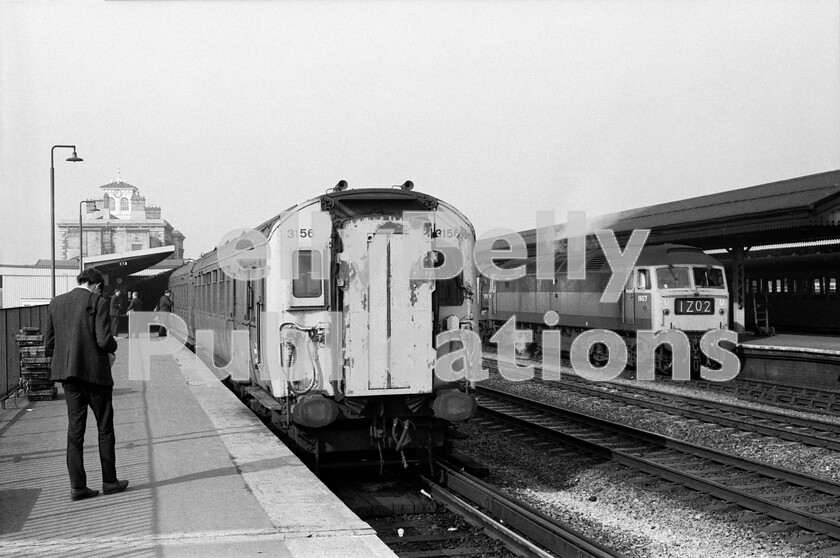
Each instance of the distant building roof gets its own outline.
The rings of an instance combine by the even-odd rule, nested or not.
[[[116,181],[99,187],[102,189],[112,189],[125,188],[132,189],[136,191],[140,190],[135,186],[121,181]]]

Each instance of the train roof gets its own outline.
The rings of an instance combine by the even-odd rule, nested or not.
[[[722,265],[717,259],[712,256],[705,254],[701,249],[691,246],[675,244],[661,244],[663,245],[645,246],[642,251],[637,262],[636,266],[671,265]]]
[[[283,214],[296,211],[320,202],[321,209],[329,211],[340,218],[349,218],[370,215],[375,215],[387,210],[418,211],[436,211],[441,204],[462,219],[472,229],[472,224],[464,214],[451,205],[431,195],[416,191],[399,188],[361,188],[357,189],[330,190],[323,194],[291,207],[258,226],[257,230],[266,232],[271,230]]]
[[[701,249],[691,246],[675,244],[663,244],[661,245],[646,245],[639,256],[635,266],[680,265],[689,265],[718,266],[723,265],[717,259],[704,253]],[[610,268],[602,248],[596,248],[588,248],[586,254],[586,269],[591,272]],[[512,268],[520,266],[524,263],[526,267],[526,273],[534,273],[536,268],[536,256],[521,259],[496,260],[496,264],[502,268]],[[565,251],[557,251],[555,255],[555,272],[564,272],[567,268],[567,255]]]
[[[400,188],[361,188],[357,189],[331,190],[306,201],[292,206],[257,226],[255,230],[260,231],[267,236],[283,215],[318,203],[322,208],[338,214],[339,219],[379,214],[383,211],[391,210],[414,211],[435,211],[441,204],[463,221],[474,236],[475,232],[471,222],[465,215],[453,206],[429,194]],[[190,273],[193,268],[203,266],[213,262],[217,256],[217,246],[208,252],[203,254],[193,262],[186,264],[178,269],[176,274]]]

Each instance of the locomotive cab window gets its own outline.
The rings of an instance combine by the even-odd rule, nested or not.
[[[322,270],[322,256],[320,251],[314,250],[297,250],[294,255],[293,260],[295,267],[292,283],[292,293],[291,302],[293,306],[323,306],[326,302],[323,276]]]
[[[689,269],[686,267],[682,267],[668,266],[670,267],[656,269],[657,287],[660,289],[669,289],[686,288],[690,287],[689,278]]]
[[[695,286],[699,288],[725,288],[723,273],[722,269],[707,267],[694,267],[693,272]]]

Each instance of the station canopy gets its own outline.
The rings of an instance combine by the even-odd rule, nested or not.
[[[794,243],[840,239],[840,169],[827,172],[650,206],[597,217],[588,224],[589,231],[600,228],[613,230],[618,238],[626,240],[635,229],[651,229],[647,244],[678,243],[691,245],[705,250],[787,243]],[[529,248],[535,245],[536,231],[532,229],[521,234]],[[555,226],[557,238],[565,238],[565,225]]]
[[[88,257],[84,259],[84,268],[95,267],[102,273],[111,277],[126,276],[142,271],[163,261],[174,253],[175,246],[170,245],[142,250]]]

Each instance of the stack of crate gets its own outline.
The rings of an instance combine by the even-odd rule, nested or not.
[[[50,367],[51,358],[47,356],[44,344],[43,335],[37,327],[22,327],[16,336],[16,341],[20,352],[21,374],[21,381],[28,399],[32,401],[41,400],[53,400],[57,394],[57,389],[54,383],[50,378],[51,374]]]

